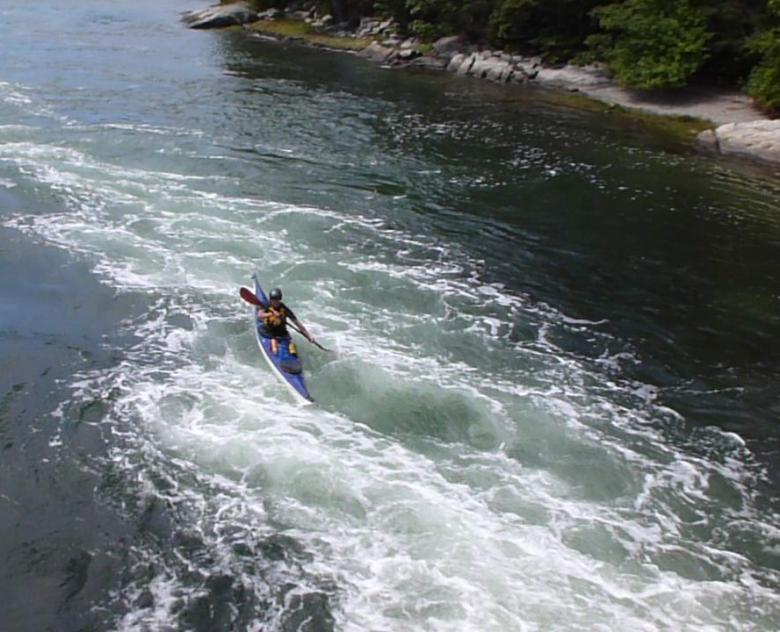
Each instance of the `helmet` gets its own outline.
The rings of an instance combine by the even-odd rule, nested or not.
[[[274,300],[281,300],[282,298],[282,290],[279,288],[274,288],[270,290],[269,295],[269,299]]]

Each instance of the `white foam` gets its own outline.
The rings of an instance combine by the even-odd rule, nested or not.
[[[63,199],[63,210],[41,216],[21,212],[4,222],[87,258],[102,278],[121,291],[142,290],[151,297],[148,313],[122,326],[138,340],[118,368],[73,379],[73,400],[111,397],[110,428],[117,438],[111,462],[144,494],[162,499],[196,518],[200,537],[215,559],[212,565],[183,556],[164,563],[149,584],[153,605],[136,608],[141,582],[116,597],[130,607],[119,627],[138,630],[175,624],[176,603],[198,596],[182,569],[231,573],[261,599],[267,586],[223,540],[231,528],[254,534],[284,533],[298,541],[311,557],[302,568],[285,562],[274,568],[274,579],[331,593],[339,630],[705,629],[724,625],[734,607],[766,620],[778,612],[778,574],[718,539],[723,523],[776,537],[753,497],[752,487],[760,475],[743,443],[713,428],[702,440],[729,444],[709,460],[691,453],[664,436],[663,427],[680,423],[680,413],[656,404],[656,389],[621,378],[620,363],[638,361],[628,349],[590,361],[556,346],[554,331],[608,338],[606,321],[581,321],[481,278],[482,265],[432,235],[411,234],[367,213],[288,205],[197,189],[204,179],[184,173],[123,168],[65,146],[18,142],[0,146],[0,157]],[[416,389],[455,403],[452,424],[464,421],[463,433],[447,439],[423,425],[441,420],[422,416],[418,427],[374,429],[371,414],[352,420],[347,405],[301,410],[288,401],[253,351],[252,332],[234,292],[257,265],[300,297],[295,310],[340,353],[333,361],[311,352],[310,388],[330,388],[325,369],[342,370],[374,400],[360,410],[408,405],[405,415],[419,414]],[[533,338],[511,343],[507,335],[521,321]],[[734,508],[720,507],[714,480],[734,497]],[[423,307],[387,299],[398,287]],[[151,472],[172,481],[167,491],[151,483]],[[142,547],[134,553],[138,564],[150,563]],[[325,267],[330,278],[309,282]],[[178,313],[188,315],[188,325],[175,324]]]

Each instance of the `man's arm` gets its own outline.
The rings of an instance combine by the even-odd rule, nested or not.
[[[309,341],[313,343],[314,339],[303,324],[293,315],[290,315],[290,320],[297,326],[300,331]]]

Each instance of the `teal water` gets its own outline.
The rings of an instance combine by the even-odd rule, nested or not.
[[[192,3],[11,2],[0,8],[0,494],[0,629],[135,630],[774,630],[780,621],[780,553],[778,469],[780,346],[780,186],[766,176],[701,156],[625,118],[567,110],[536,89],[511,91],[453,77],[388,71],[350,56],[253,39],[242,33],[187,32],[177,19]],[[285,290],[285,299],[333,355],[299,344],[317,407],[297,408],[258,356],[247,309],[236,293],[254,271]]]

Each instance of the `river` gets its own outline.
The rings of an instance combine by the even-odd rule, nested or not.
[[[707,158],[625,116],[573,110],[539,89],[507,89],[449,76],[386,70],[352,56],[262,40],[237,32],[193,32],[179,24],[179,12],[204,6],[191,1],[5,0],[0,8],[0,622],[1,630],[279,630],[288,631],[777,630],[780,621],[780,184],[760,172]],[[298,408],[259,357],[247,308],[237,296],[255,270],[267,286],[282,285],[286,301],[332,354],[298,341],[316,406]]]

